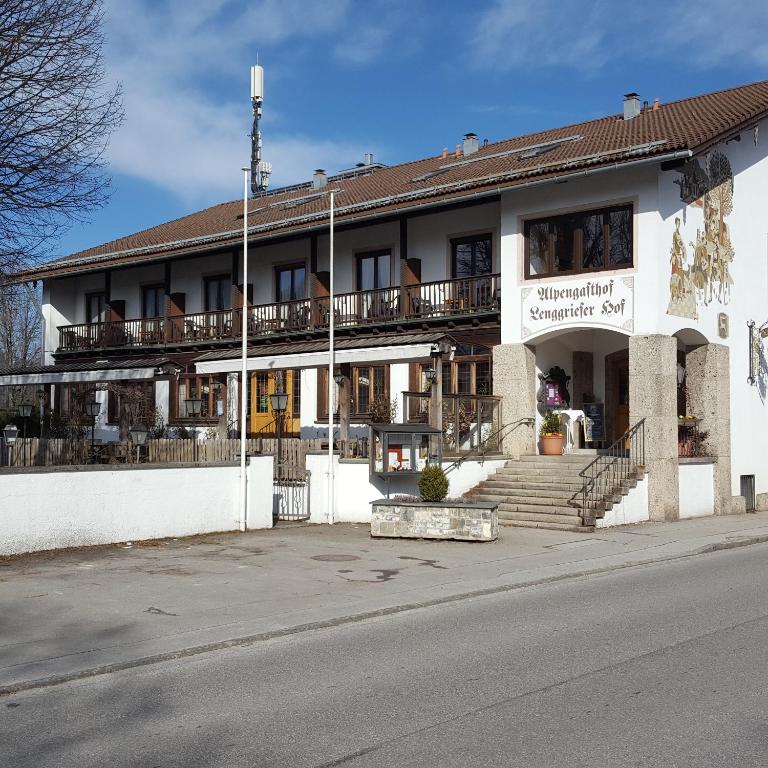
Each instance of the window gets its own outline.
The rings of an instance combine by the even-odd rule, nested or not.
[[[165,287],[162,285],[142,286],[142,305],[141,303],[142,318],[146,319],[162,317],[164,315],[165,295]]]
[[[370,418],[372,410],[380,411],[389,409],[389,368],[385,365],[376,365],[372,366],[351,366],[351,393],[350,414],[351,420],[366,420]],[[328,418],[328,373],[327,368],[320,368],[318,372],[318,419],[324,419]],[[338,399],[335,400],[337,408],[335,418],[338,418]]]
[[[442,387],[443,395],[492,395],[491,353],[489,348],[480,345],[466,344],[459,344],[456,348],[453,361],[442,363]],[[423,391],[427,390],[424,372],[429,365],[420,363],[418,381],[422,382]]]
[[[292,399],[291,408],[291,412],[294,418],[299,418],[301,411],[301,369],[293,369],[290,373],[292,377],[292,386],[291,393]]]
[[[391,254],[390,250],[381,250],[357,254],[357,285],[359,291],[375,290],[390,287],[391,277]]]
[[[137,418],[147,426],[152,427],[155,398],[154,381],[120,381],[113,384],[108,388],[107,411],[107,421],[110,425],[119,423],[121,412],[124,408],[130,419]]]
[[[571,274],[629,267],[633,266],[633,238],[632,205],[624,205],[599,210],[587,211],[525,222],[525,278],[537,278],[563,274]]]
[[[91,425],[91,418],[86,415],[85,406],[86,401],[96,397],[96,391],[91,383],[64,383],[56,386],[55,397],[55,410],[58,416],[66,420],[71,420],[79,424]]]
[[[92,293],[86,295],[86,323],[91,324],[101,323],[106,321],[106,302],[104,293]]]
[[[208,277],[204,279],[204,311],[209,312],[225,310],[231,308],[231,280],[229,275],[221,275],[219,276]]]
[[[278,267],[276,270],[276,301],[281,302],[295,301],[306,298],[305,285],[306,270],[304,265],[295,265],[286,267]]]
[[[202,376],[188,375],[180,375],[177,386],[173,406],[174,419],[187,419],[197,421],[215,421],[225,413],[226,399],[226,390],[225,377],[221,375]],[[190,399],[201,399],[200,417],[191,416],[186,401]]]
[[[368,366],[360,367],[354,366],[352,370],[352,383],[353,387],[352,396],[352,413],[359,416],[366,416],[371,413],[372,407],[380,406],[382,401],[387,402],[388,390],[385,366]]]
[[[455,239],[451,241],[452,255],[452,278],[465,278],[492,273],[492,239],[490,234]]]

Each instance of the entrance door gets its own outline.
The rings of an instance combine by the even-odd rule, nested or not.
[[[628,350],[621,350],[605,356],[605,391],[607,438],[609,444],[616,440],[629,429],[629,363]]]
[[[250,432],[259,434],[263,436],[276,436],[276,419],[271,407],[269,396],[281,389],[288,395],[287,406],[283,419],[283,436],[297,436],[300,432],[300,370],[284,370],[282,371],[259,371],[252,375],[250,386]]]

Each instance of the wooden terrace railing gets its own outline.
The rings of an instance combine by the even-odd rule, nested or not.
[[[500,275],[484,275],[476,277],[422,283],[410,286],[397,286],[376,290],[337,294],[333,303],[335,325],[345,327],[386,324],[399,321],[448,317],[500,311]],[[175,316],[59,326],[59,350],[65,351],[203,343],[241,338],[242,309],[229,309],[220,311],[196,313]],[[330,299],[322,297],[252,306],[248,308],[247,324],[249,337],[260,337],[283,333],[310,332],[328,327],[330,314]]]

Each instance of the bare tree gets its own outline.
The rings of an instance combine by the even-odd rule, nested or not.
[[[65,225],[84,218],[86,214],[104,203],[110,180],[104,174],[104,155],[109,136],[122,119],[120,87],[106,88],[102,51],[102,0],[1,0],[0,5],[0,277],[35,262],[43,255],[43,250]]]
[[[41,362],[42,326],[40,298],[35,289],[29,284],[0,287],[0,368],[24,368]],[[21,387],[13,388],[0,386],[0,408],[6,408],[14,402],[33,402],[34,387]]]

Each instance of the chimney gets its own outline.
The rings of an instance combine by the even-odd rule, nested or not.
[[[633,92],[625,94],[623,106],[623,116],[624,120],[629,120],[640,114],[641,110],[641,103],[638,94]]]
[[[363,163],[365,166],[369,166],[373,164],[373,154],[371,153],[365,153]]]
[[[315,169],[313,177],[313,189],[318,190],[324,188],[327,184],[327,172],[323,169]]]
[[[653,111],[657,111],[659,108],[660,104],[660,100],[658,97],[653,100],[652,109]]]
[[[448,157],[448,151],[447,147],[443,149],[442,154],[442,158],[445,159]]]
[[[454,155],[456,158],[461,157],[462,153],[462,149],[460,144],[457,144],[455,148]]]
[[[471,132],[464,135],[463,144],[463,151],[464,155],[470,155],[476,153],[479,148],[477,135]]]

